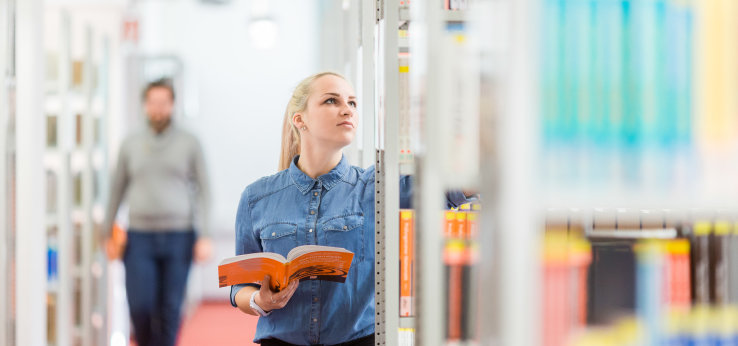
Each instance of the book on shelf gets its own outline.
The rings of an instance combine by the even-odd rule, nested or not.
[[[285,288],[291,280],[321,280],[339,282],[345,282],[350,269],[354,254],[342,248],[316,245],[305,245],[296,247],[289,252],[286,258],[280,254],[268,252],[246,254],[224,259],[218,266],[219,283],[220,287],[246,283],[259,283],[267,275],[271,275],[270,287],[275,290],[279,290]]]
[[[415,330],[412,328],[399,328],[398,331],[398,346],[412,346],[415,344],[414,341]]]
[[[413,285],[414,265],[414,214],[413,210],[405,209],[400,211],[400,304],[400,316],[406,317],[414,315],[414,289]]]

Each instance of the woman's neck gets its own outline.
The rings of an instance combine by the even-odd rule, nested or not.
[[[300,154],[297,164],[298,168],[310,177],[314,179],[329,172],[336,167],[342,158],[342,150],[321,150],[302,143],[301,145]]]

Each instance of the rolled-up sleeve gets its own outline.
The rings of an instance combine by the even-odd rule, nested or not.
[[[237,212],[235,227],[235,249],[236,255],[263,252],[260,242],[253,230],[249,202],[248,188],[242,193]],[[246,286],[261,287],[256,284],[240,284],[231,286],[230,299],[232,306],[237,307],[235,300],[236,295],[240,289]]]

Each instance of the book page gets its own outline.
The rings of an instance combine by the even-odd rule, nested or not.
[[[278,253],[264,252],[254,253],[240,255],[224,259],[220,262],[219,266],[230,263],[237,262],[245,260],[252,258],[269,258],[279,262],[284,263],[288,262],[286,258]]]
[[[331,250],[327,251],[317,251],[302,254],[290,262],[287,269],[290,281],[295,279],[300,280],[314,280],[314,279],[340,282],[344,282],[349,272],[354,254],[344,249],[339,249],[340,251]]]
[[[299,257],[305,254],[312,252],[325,251],[342,252],[346,252],[350,253],[351,252],[343,248],[337,247],[326,246],[318,245],[304,245],[293,248],[288,254],[285,262],[290,262]]]

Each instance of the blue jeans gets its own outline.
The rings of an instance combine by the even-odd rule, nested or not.
[[[180,323],[180,312],[185,293],[189,269],[191,264],[195,235],[193,231],[153,232],[145,232],[130,230],[123,259],[125,267],[127,299],[138,346],[174,346]]]

